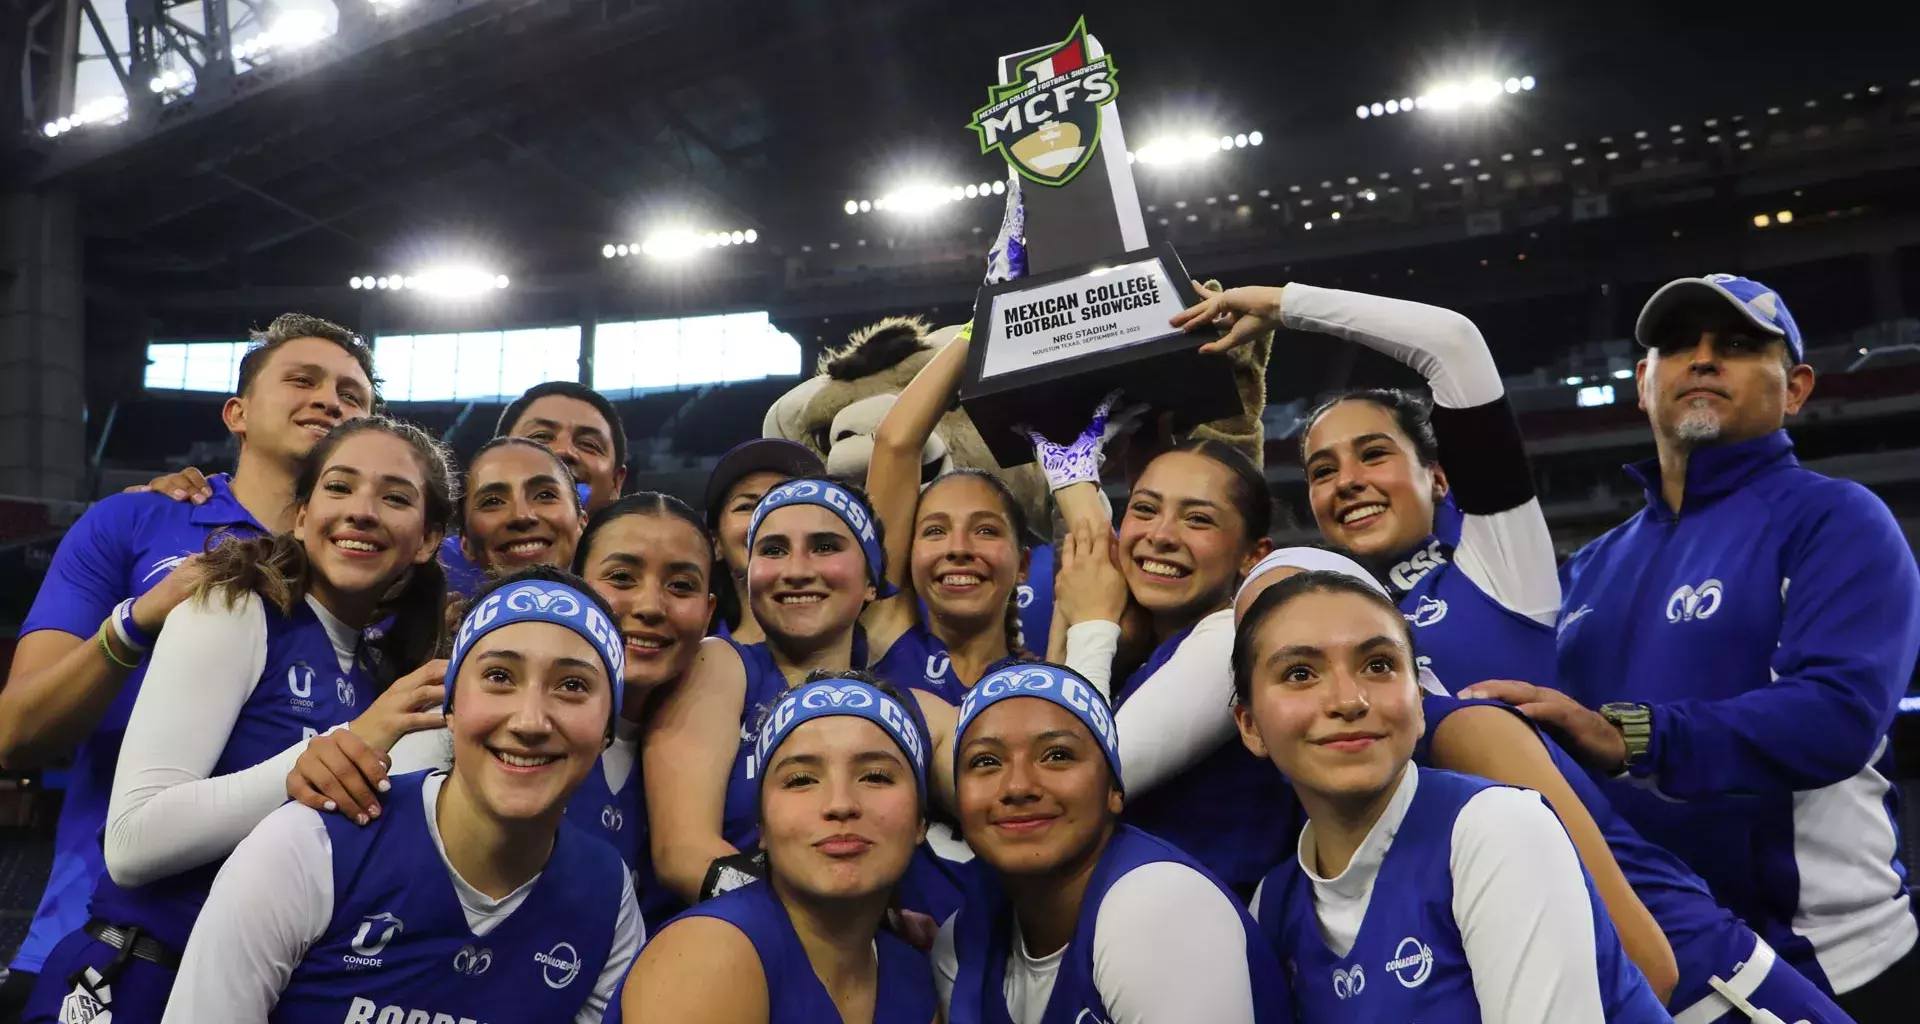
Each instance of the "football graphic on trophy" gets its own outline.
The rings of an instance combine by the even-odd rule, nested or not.
[[[1038,126],[1036,130],[1010,147],[1017,159],[1032,171],[1050,177],[1058,177],[1077,165],[1084,150],[1081,129],[1075,124],[1049,121]]]

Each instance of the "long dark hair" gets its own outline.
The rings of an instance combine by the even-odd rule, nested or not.
[[[1357,595],[1390,613],[1409,649],[1413,650],[1412,632],[1397,606],[1379,591],[1344,573],[1321,570],[1306,570],[1293,575],[1270,586],[1257,597],[1242,618],[1236,629],[1231,658],[1236,703],[1245,707],[1249,704],[1252,684],[1254,648],[1259,628],[1283,607],[1297,598],[1314,593],[1328,593]]]
[[[304,544],[289,531],[260,537],[216,536],[203,558],[203,572],[193,586],[189,597],[203,599],[216,593],[231,599],[252,591],[284,614],[290,614],[311,589],[313,569]],[[377,414],[342,422],[318,441],[304,459],[294,481],[294,503],[302,508],[309,502],[323,470],[342,442],[361,433],[376,432],[397,438],[410,446],[424,478],[424,530],[445,535],[456,509],[451,460],[445,447],[419,427]],[[383,670],[395,679],[430,659],[444,642],[445,574],[436,558],[407,568],[397,589],[383,598],[378,615],[393,617],[393,623],[377,643]]]
[[[1012,529],[1018,553],[1023,556],[1029,551],[1029,529],[1025,510],[1003,479],[995,473],[976,467],[960,467],[941,474],[922,493],[922,498],[935,487],[952,478],[962,477],[981,481],[997,496]],[[1004,615],[1005,642],[1010,656],[1020,656],[1024,650],[1024,639],[1020,623],[1019,588],[1017,584],[1008,597]]]

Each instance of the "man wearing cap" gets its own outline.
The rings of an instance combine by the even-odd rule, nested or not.
[[[1915,915],[1898,854],[1890,802],[1888,729],[1920,648],[1920,579],[1911,550],[1886,506],[1866,488],[1801,468],[1782,422],[1802,407],[1815,383],[1799,329],[1778,294],[1747,278],[1718,274],[1674,281],[1658,290],[1639,316],[1635,336],[1649,351],[1636,370],[1640,401],[1653,427],[1657,457],[1626,468],[1646,490],[1647,507],[1576,554],[1564,568],[1557,648],[1561,692],[1519,683],[1489,681],[1462,693],[1506,699],[1566,735],[1588,766],[1610,777],[1609,799],[1644,835],[1681,856],[1764,940],[1747,965],[1784,958],[1829,993],[1862,1024],[1911,1019],[1920,994]]]
[[[710,575],[710,586],[716,599],[713,635],[730,637],[742,643],[756,643],[765,639],[747,600],[746,583],[748,532],[755,507],[767,492],[790,479],[825,476],[827,470],[818,456],[801,444],[777,438],[757,438],[739,444],[723,455],[707,481],[703,506],[713,547],[714,570]]]

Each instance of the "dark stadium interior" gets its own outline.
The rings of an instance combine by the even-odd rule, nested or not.
[[[1645,417],[1634,406],[1632,321],[1655,287],[1677,276],[1719,271],[1753,275],[1789,298],[1820,379],[1805,413],[1788,423],[1806,464],[1872,487],[1920,544],[1920,52],[1912,45],[1920,14],[1884,4],[1870,28],[1839,5],[1784,22],[1715,5],[1520,2],[1172,5],[930,0],[417,0],[390,16],[363,0],[340,0],[337,36],[179,99],[135,87],[128,119],[49,137],[61,71],[45,49],[70,11],[127,18],[117,0],[0,0],[0,183],[13,216],[0,295],[21,294],[63,247],[85,314],[59,332],[0,333],[0,431],[34,441],[0,445],[0,491],[47,506],[0,522],[0,632],[13,636],[62,529],[84,503],[183,466],[229,469],[235,450],[218,417],[222,394],[147,388],[148,344],[239,340],[286,310],[313,312],[377,337],[580,324],[588,367],[595,324],[759,310],[800,344],[802,372],[856,329],[888,314],[967,320],[1002,209],[998,196],[952,202],[919,219],[845,209],[911,181],[990,181],[1002,173],[965,128],[1003,49],[1054,33],[1082,13],[1116,59],[1129,144],[1194,132],[1263,136],[1191,165],[1135,168],[1150,234],[1171,240],[1192,272],[1233,285],[1301,281],[1447,305],[1480,325],[1512,394],[1558,549],[1566,556],[1641,506],[1620,464],[1653,454]],[[628,484],[697,496],[705,473],[797,378],[613,392],[631,438]],[[1292,521],[1276,537],[1316,541],[1297,456],[1299,418],[1321,393],[1421,381],[1388,358],[1303,333],[1281,332],[1268,373],[1266,476]],[[0,954],[11,954],[32,914],[55,804],[36,779],[0,777]],[[1475,117],[1355,116],[1363,106],[1471,64],[1538,76],[1538,86]],[[512,285],[464,307],[348,282],[448,258],[482,263]],[[395,404],[466,457],[487,440],[508,396]],[[604,254],[666,223],[758,235],[681,265]],[[1920,773],[1920,713],[1896,729],[1911,792]],[[50,441],[27,421],[54,413],[84,422],[84,438]],[[40,346],[57,344],[77,410],[40,384],[57,372]],[[47,473],[37,460],[80,451],[84,472]],[[160,0],[157,7],[197,24],[204,7]],[[1908,801],[1905,841],[1913,864],[1920,817]]]

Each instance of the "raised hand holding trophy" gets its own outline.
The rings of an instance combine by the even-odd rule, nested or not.
[[[1174,430],[1184,430],[1243,410],[1228,361],[1197,351],[1211,336],[1169,326],[1169,319],[1200,299],[1170,243],[1149,244],[1116,107],[1119,85],[1112,58],[1088,32],[1082,17],[1066,40],[1000,58],[998,84],[971,123],[984,153],[1001,154],[1010,168],[1007,222],[990,261],[989,284],[979,293],[960,401],[1003,467],[1033,460],[1031,444],[1016,428],[1025,427],[1054,438],[1073,438],[1105,395],[1117,390],[1160,411],[1171,411]]]

